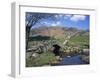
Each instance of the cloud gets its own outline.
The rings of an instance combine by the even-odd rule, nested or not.
[[[55,23],[58,25],[62,24],[58,21],[58,22]]]
[[[59,14],[58,16],[58,14],[54,16],[56,19],[62,18],[63,16],[63,14]]]
[[[70,14],[66,14],[65,16],[64,14],[64,19],[69,19],[73,16]]]
[[[72,15],[73,14],[68,14],[66,15],[65,16],[65,17],[69,17],[69,19]]]
[[[54,23],[52,23],[51,26],[56,26],[56,24]]]
[[[54,23],[51,23],[51,26],[59,26],[61,23],[62,22],[58,21]]]
[[[78,21],[82,21],[86,19],[86,16],[85,15],[73,14],[60,14],[58,15],[59,14],[55,15],[56,20],[57,19],[61,19],[61,18],[65,19],[69,19],[69,20],[77,22]]]
[[[43,24],[48,24],[48,22],[43,22]]]
[[[59,14],[58,16],[58,14],[54,16],[57,20],[58,19],[62,18],[67,19],[71,17],[73,15],[69,14]]]
[[[53,22],[49,22],[45,21],[40,24],[45,25],[54,26],[58,26],[62,23],[59,21]]]
[[[84,15],[74,15],[69,19],[72,21],[76,21],[74,22],[81,21],[82,21],[86,19],[86,16]]]
[[[58,15],[53,16],[56,18],[58,18]]]

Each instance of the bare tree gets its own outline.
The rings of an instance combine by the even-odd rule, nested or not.
[[[28,49],[28,45],[29,39],[30,31],[32,27],[33,26],[40,22],[41,19],[47,19],[48,18],[54,20],[55,19],[55,15],[58,15],[56,14],[41,13],[36,13],[26,12],[26,21],[25,19],[26,24],[25,22],[26,28],[26,51]]]

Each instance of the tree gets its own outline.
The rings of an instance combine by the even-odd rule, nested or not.
[[[28,49],[28,45],[29,39],[30,31],[32,27],[33,26],[40,22],[42,18],[43,19],[49,19],[47,18],[55,20],[55,15],[58,15],[56,14],[43,13],[36,13],[26,12],[26,21],[25,19],[26,24],[25,22],[26,28],[26,51]]]

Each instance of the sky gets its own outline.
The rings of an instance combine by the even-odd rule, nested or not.
[[[82,29],[82,30],[89,30],[89,21],[91,21],[89,20],[90,19],[90,16],[89,15],[83,15],[83,14],[55,14],[55,15],[53,15],[55,17],[56,20],[52,19],[51,18],[49,19],[48,17],[47,19],[42,19],[39,21],[40,22],[33,26],[34,29],[36,27],[48,26],[48,27],[51,27],[52,26],[53,27],[53,26],[66,27],[70,28],[71,27],[72,28],[73,27],[73,28]],[[36,13],[33,13],[33,14],[36,14]],[[45,14],[44,15],[45,15]],[[51,14],[52,15],[52,14]]]

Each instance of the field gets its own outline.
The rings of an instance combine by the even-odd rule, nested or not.
[[[55,27],[51,28],[53,27],[47,28],[49,29],[42,27],[44,28],[32,29],[31,31],[29,39],[28,50],[26,52],[26,67],[30,67],[43,66],[48,66],[61,65],[65,65],[66,62],[66,66],[67,65],[69,64],[66,60],[63,64],[64,60],[70,59],[73,60],[75,60],[73,59],[77,60],[77,62],[71,63],[70,63],[71,65],[78,64],[88,64],[89,62],[89,31],[80,30],[72,28],[68,29],[70,28],[63,29],[65,28],[57,27]],[[59,54],[60,52],[59,56],[55,56],[54,51],[53,53],[54,48],[53,45],[55,45],[55,44],[60,46]],[[70,38],[67,38],[67,36],[70,36]],[[81,61],[78,60],[82,59],[81,60]],[[79,62],[80,63],[76,63],[78,62]],[[75,57],[76,55],[76,59]]]

